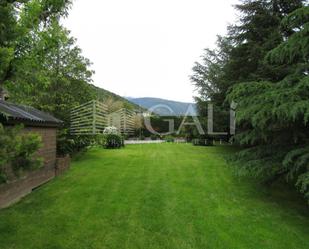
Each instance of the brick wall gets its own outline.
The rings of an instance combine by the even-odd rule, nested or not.
[[[70,156],[68,155],[66,156],[61,158],[57,158],[56,163],[55,173],[56,175],[57,176],[62,174],[70,168],[71,160]]]
[[[55,177],[56,169],[56,136],[57,130],[56,128],[36,127],[26,127],[24,130],[25,133],[36,133],[42,137],[42,146],[36,154],[44,159],[44,166],[38,170],[31,172],[26,173],[18,178],[13,175],[15,174],[10,173],[9,182],[5,184],[0,185],[0,208],[6,207],[16,202],[24,196],[28,194],[35,188],[47,182]],[[69,160],[67,158],[66,162]],[[10,170],[10,167],[7,168]]]
[[[47,169],[51,169],[55,167],[56,159],[56,136],[57,130],[56,128],[36,127],[26,127],[24,130],[25,133],[35,133],[41,136],[43,145],[39,150],[37,154],[44,159],[44,167]]]

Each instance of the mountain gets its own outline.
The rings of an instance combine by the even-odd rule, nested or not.
[[[135,98],[127,97],[128,100],[133,103],[149,110],[161,116],[184,116],[189,110],[189,115],[196,116],[197,112],[196,105],[192,103],[189,103],[173,101],[164,99],[156,98],[151,98],[147,97],[141,98]]]
[[[94,94],[96,95],[97,99],[97,100],[101,101],[106,104],[108,104],[105,102],[110,102],[109,100],[113,101],[119,108],[126,108],[132,110],[136,110],[140,109],[140,106],[130,101],[129,100],[118,95],[102,88],[97,87],[93,85],[91,85]]]

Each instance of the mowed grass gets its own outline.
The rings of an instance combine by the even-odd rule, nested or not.
[[[26,249],[30,248],[51,249],[68,248],[72,249],[105,248],[159,249],[219,248],[226,249],[235,248],[257,249],[272,248],[284,249],[309,248],[309,218],[307,205],[290,190],[277,188],[268,190],[251,181],[234,177],[231,169],[222,157],[231,152],[228,147],[215,147],[207,148],[181,144],[156,144],[154,145],[132,145],[120,150],[93,149],[75,160],[69,172],[38,189],[17,204],[0,212],[0,249]]]

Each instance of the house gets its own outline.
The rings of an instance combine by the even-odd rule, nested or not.
[[[24,124],[24,133],[35,133],[41,136],[42,140],[42,146],[36,154],[43,159],[44,163],[40,169],[30,172],[20,178],[16,178],[12,177],[7,183],[0,185],[0,208],[5,207],[29,193],[35,188],[45,183],[55,177],[59,172],[59,168],[56,163],[63,165],[63,161],[57,161],[56,148],[56,139],[57,129],[62,125],[62,121],[48,114],[33,108],[21,105],[17,105],[6,101],[2,98],[0,101],[0,122],[5,128],[19,124]]]

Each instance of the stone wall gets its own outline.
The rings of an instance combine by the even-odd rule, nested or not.
[[[26,195],[30,193],[32,190],[54,178],[55,176],[60,174],[64,172],[69,166],[70,160],[69,156],[62,160],[56,158],[56,136],[57,130],[56,128],[36,127],[26,127],[24,130],[25,133],[34,133],[39,134],[42,138],[42,146],[37,153],[38,156],[43,158],[44,162],[43,167],[35,171],[26,173],[20,177],[16,177],[12,172],[9,175],[8,183],[0,185],[0,208],[8,207],[10,205],[16,202]],[[7,168],[10,170],[10,167]]]

